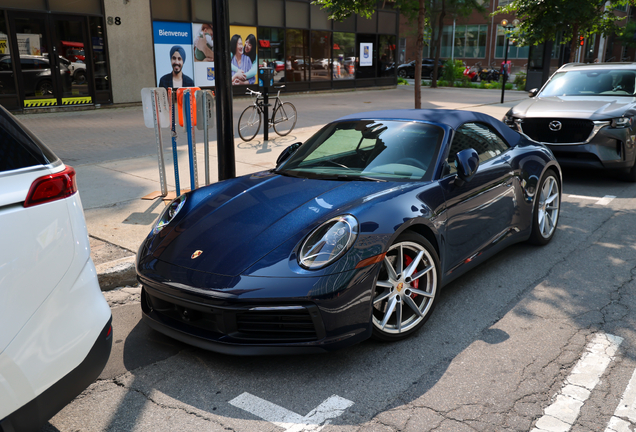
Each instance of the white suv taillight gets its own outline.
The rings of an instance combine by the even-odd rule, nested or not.
[[[28,207],[66,198],[77,192],[77,186],[75,178],[76,172],[71,166],[67,166],[64,170],[58,173],[44,176],[35,180],[32,184],[26,199],[24,203],[24,207]]]

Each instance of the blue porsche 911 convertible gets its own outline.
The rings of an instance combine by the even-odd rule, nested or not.
[[[546,245],[554,236],[559,216],[561,196],[561,170],[549,148],[528,139],[492,117],[475,112],[444,110],[396,110],[351,114],[325,126],[303,144],[294,144],[281,153],[275,169],[220,182],[182,195],[167,206],[138,252],[137,271],[142,290],[143,319],[154,329],[192,345],[219,352],[242,355],[331,351],[373,337],[387,341],[401,340],[419,330],[432,313],[440,288],[511,244],[523,241]]]

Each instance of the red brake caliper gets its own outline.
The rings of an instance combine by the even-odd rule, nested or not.
[[[404,257],[405,268],[409,266],[413,260],[411,257],[405,254]],[[419,285],[419,280],[416,280],[411,283],[411,284],[413,288],[418,289]],[[413,293],[411,294],[411,298],[416,298],[417,296],[417,294]]]

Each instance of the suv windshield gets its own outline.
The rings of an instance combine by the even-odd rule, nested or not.
[[[299,177],[344,180],[375,180],[394,181],[419,179],[428,180],[432,175],[433,167],[444,133],[441,127],[425,123],[390,120],[360,120],[338,122],[327,125],[299,148],[281,168],[277,173]]]
[[[558,96],[602,96],[606,95],[613,96],[633,96],[635,92],[636,75],[636,71],[632,70],[580,70],[574,71],[560,72],[556,73],[541,92],[539,96],[543,97]]]

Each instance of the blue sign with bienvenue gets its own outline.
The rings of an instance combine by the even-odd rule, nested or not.
[[[192,25],[188,23],[153,21],[154,44],[166,44],[175,45],[179,44],[188,45],[192,44]]]

